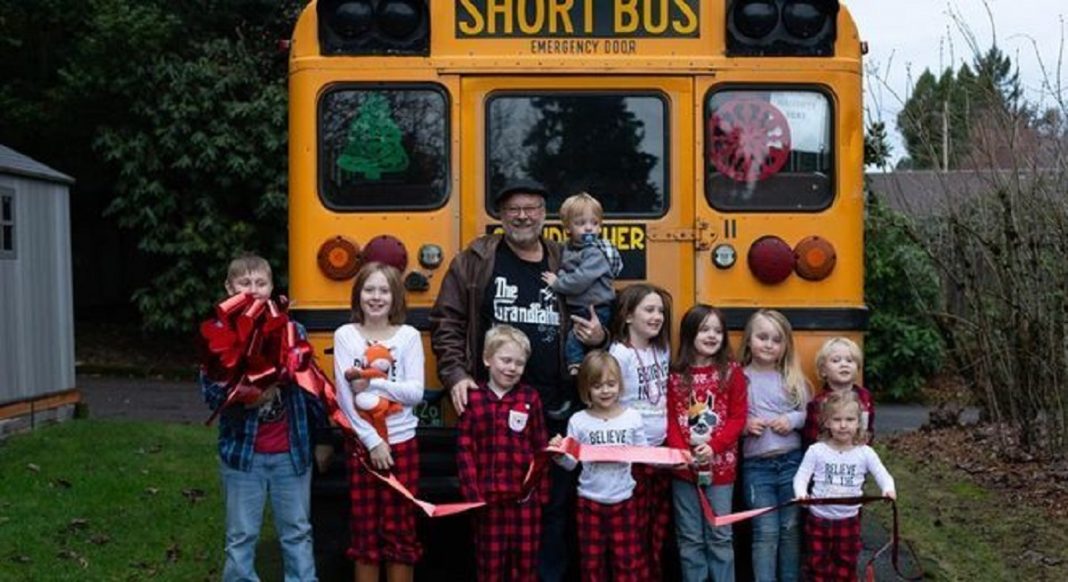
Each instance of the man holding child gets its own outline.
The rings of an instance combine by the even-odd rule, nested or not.
[[[448,388],[456,411],[463,415],[468,395],[486,375],[481,356],[484,333],[495,324],[509,324],[523,331],[531,341],[532,351],[522,380],[536,389],[540,395],[549,434],[563,434],[575,403],[573,381],[567,373],[564,352],[565,339],[572,325],[575,337],[584,344],[594,346],[603,344],[607,335],[591,306],[588,319],[579,315],[568,316],[563,300],[541,276],[546,272],[557,272],[561,267],[562,246],[541,236],[546,214],[546,189],[535,181],[524,180],[511,183],[495,194],[493,202],[505,232],[478,238],[452,260],[431,313],[432,342],[441,381]],[[541,580],[563,580],[567,570],[567,535],[570,503],[574,493],[573,475],[553,466],[549,506],[544,509],[539,574]]]

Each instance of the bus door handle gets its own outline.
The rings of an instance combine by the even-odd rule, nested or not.
[[[693,242],[695,249],[699,251],[709,250],[717,237],[716,233],[710,229],[710,223],[702,219],[697,219],[692,228],[677,228],[650,226],[647,235],[647,240],[654,242]]]

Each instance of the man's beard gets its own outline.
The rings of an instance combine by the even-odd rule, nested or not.
[[[524,225],[521,230],[505,229],[505,236],[508,241],[515,246],[524,247],[530,246],[540,238],[540,229],[536,228],[537,224],[533,222],[528,227]]]

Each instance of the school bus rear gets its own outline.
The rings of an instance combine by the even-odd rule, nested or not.
[[[322,0],[307,5],[293,35],[290,66],[290,287],[295,315],[306,324],[320,353],[330,345],[333,329],[348,321],[351,278],[361,261],[389,260],[403,267],[411,323],[426,333],[428,313],[449,260],[471,240],[497,227],[489,196],[507,178],[533,177],[550,187],[548,238],[564,240],[554,214],[563,198],[582,189],[600,198],[607,212],[603,235],[620,248],[626,265],[618,286],[645,279],[669,289],[675,300],[676,319],[696,301],[724,308],[736,348],[738,331],[756,307],[781,308],[797,328],[801,355],[810,373],[812,353],[827,336],[845,334],[859,340],[867,315],[863,300],[861,45],[851,17],[837,2],[768,0],[465,0],[432,3],[416,0]],[[440,424],[443,412],[436,405],[422,410],[425,424]],[[427,343],[427,386],[438,388],[432,353]]]

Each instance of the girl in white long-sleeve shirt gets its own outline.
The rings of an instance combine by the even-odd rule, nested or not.
[[[644,581],[640,536],[633,496],[635,484],[629,463],[603,462],[583,462],[578,484],[576,516],[581,562],[581,579],[585,582],[604,580],[631,582]],[[592,351],[584,358],[578,374],[578,393],[588,408],[573,415],[568,422],[568,435],[585,445],[647,446],[642,417],[637,411],[624,407],[620,401],[622,375],[617,359],[604,351]],[[578,465],[573,457],[560,455],[556,461],[570,471]],[[558,445],[562,440],[560,435],[555,435],[550,444]]]
[[[412,568],[421,556],[422,549],[416,536],[415,509],[413,505],[370,473],[368,465],[379,471],[391,473],[413,493],[417,495],[419,458],[415,435],[418,420],[411,409],[422,400],[424,387],[424,354],[419,332],[404,323],[406,315],[405,296],[399,273],[394,267],[370,262],[362,268],[354,280],[352,299],[353,322],[338,329],[334,336],[334,361],[339,406],[356,430],[360,444],[350,457],[351,493],[351,544],[347,554],[356,561],[356,580],[378,581],[381,562],[385,562],[391,579],[411,579]],[[361,393],[368,393],[400,404],[399,410],[386,417],[386,439],[356,411],[354,396]],[[364,356],[372,343],[387,347],[393,360],[384,378],[362,379],[356,372],[371,365]]]
[[[867,475],[872,474],[885,497],[896,499],[895,482],[873,449],[865,444],[867,432],[860,426],[861,406],[855,392],[831,393],[823,404],[820,413],[821,440],[808,448],[793,482],[795,496],[800,499],[819,498],[855,497],[860,495]],[[813,505],[808,507],[810,514],[805,523],[805,555],[803,574],[805,580],[857,580],[857,566],[861,543],[859,505]]]

